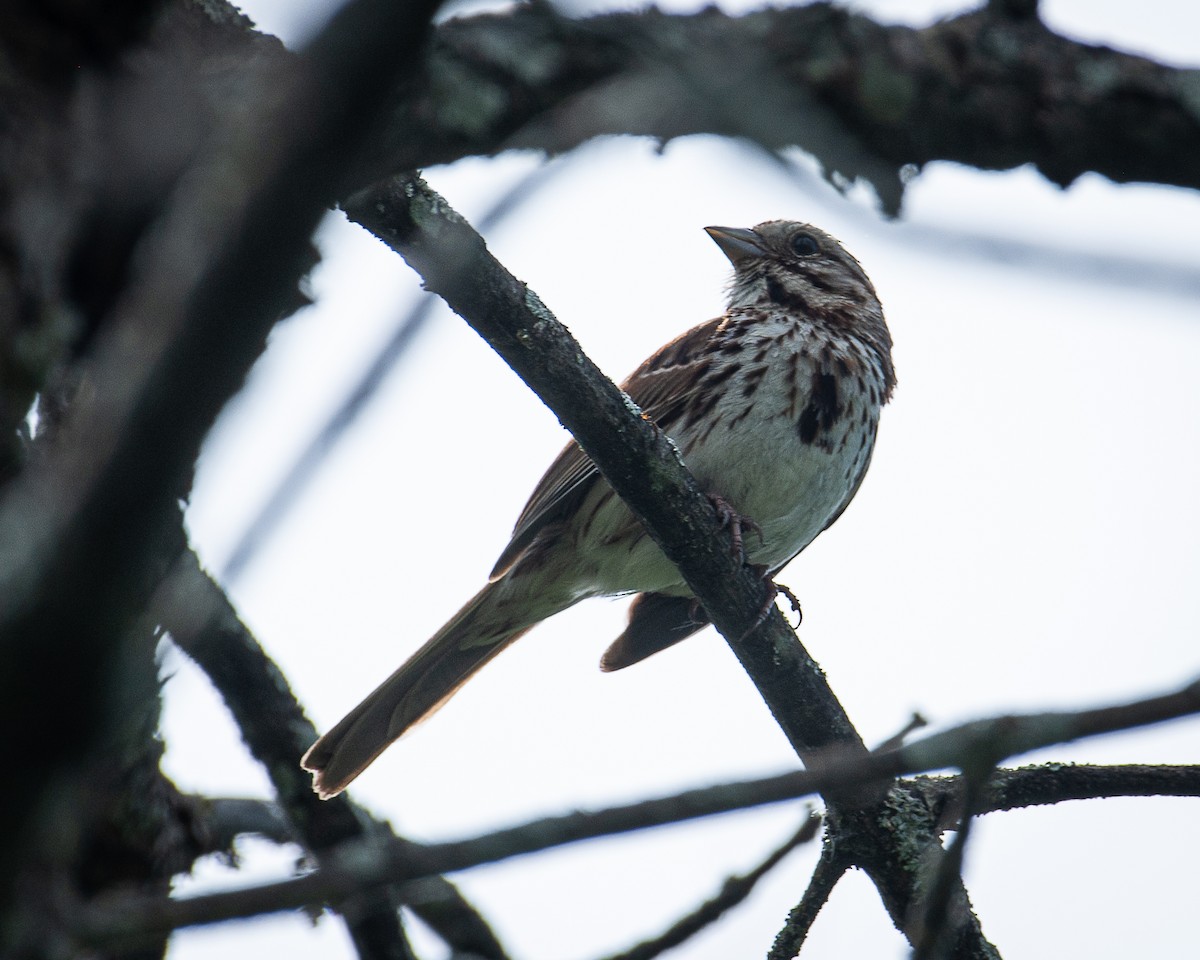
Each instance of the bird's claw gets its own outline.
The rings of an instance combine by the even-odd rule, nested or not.
[[[791,589],[785,585],[779,584],[772,579],[767,568],[763,565],[756,565],[751,567],[768,586],[769,590],[768,597],[759,611],[754,622],[743,635],[743,639],[755,630],[766,620],[775,604],[776,599],[781,595],[785,597],[794,611],[797,615],[797,623],[792,627],[793,631],[799,627],[803,619],[803,613],[799,600]]]
[[[744,546],[744,531],[749,530],[758,536],[760,544],[765,542],[761,526],[751,518],[740,514],[727,500],[716,494],[708,494],[708,499],[714,508],[723,527],[729,529],[732,542],[731,552],[734,558],[744,562],[746,558]]]

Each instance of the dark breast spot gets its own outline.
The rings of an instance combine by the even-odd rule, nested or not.
[[[801,413],[797,426],[801,442],[808,445],[820,442],[820,445],[828,447],[831,443],[828,434],[838,419],[840,412],[837,379],[835,374],[819,371],[813,373],[810,400]]]

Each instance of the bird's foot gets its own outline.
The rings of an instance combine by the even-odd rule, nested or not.
[[[746,558],[744,546],[744,531],[750,531],[757,535],[760,543],[765,542],[761,526],[751,518],[740,514],[729,502],[719,495],[709,493],[707,497],[714,508],[723,527],[729,529],[732,541],[731,553],[737,559],[744,562]]]
[[[799,600],[791,589],[787,586],[783,584],[779,584],[772,580],[771,582],[774,588],[776,595],[781,595],[787,599],[792,610],[797,616],[796,624],[793,626],[793,630],[799,627],[803,621],[803,612]],[[772,596],[772,601],[776,600],[776,596]]]
[[[755,565],[751,568],[767,584],[769,591],[767,598],[757,615],[755,621],[742,637],[747,636],[766,620],[780,595],[784,596],[788,601],[792,609],[797,615],[797,621],[792,630],[798,628],[802,622],[803,614],[799,600],[790,588],[774,581],[765,565]]]

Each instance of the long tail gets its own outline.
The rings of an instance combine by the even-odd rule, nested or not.
[[[472,675],[549,613],[531,616],[525,604],[512,603],[501,581],[487,585],[429,640],[415,654],[307,751],[300,764],[314,774],[313,790],[324,800],[337,795],[396,739],[447,701]]]

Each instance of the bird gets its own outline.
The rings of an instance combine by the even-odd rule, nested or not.
[[[711,226],[704,228],[733,266],[725,313],[684,333],[651,355],[621,384],[624,391],[673,440],[696,479],[724,517],[752,532],[743,542],[744,560],[771,577],[838,519],[856,493],[871,461],[880,414],[896,386],[891,337],[876,290],[857,260],[831,235],[807,223],[774,219],[749,228]],[[571,442],[555,459],[530,496],[485,586],[385,681],[308,749],[300,764],[313,775],[313,789],[323,800],[338,795],[398,737],[443,705],[475,673],[536,624],[588,597],[635,594],[625,630],[602,655],[602,671],[625,668],[694,634],[709,621],[682,578],[577,444]]]

